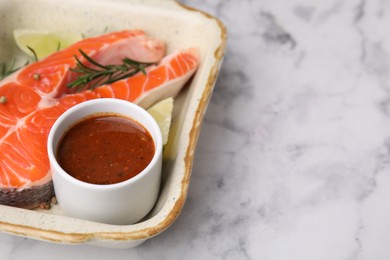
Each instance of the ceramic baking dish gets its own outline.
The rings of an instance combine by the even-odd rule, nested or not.
[[[195,150],[204,115],[213,90],[223,57],[226,43],[226,31],[224,25],[214,17],[171,0],[99,0],[89,1],[67,0],[0,0],[0,63],[10,59],[19,53],[13,41],[12,31],[17,28],[46,30],[58,32],[75,31],[81,32],[85,35],[96,35],[103,32],[124,29],[143,29],[150,35],[167,41],[168,52],[176,49],[194,46],[199,47],[201,63],[198,71],[186,87],[175,100],[171,132],[164,153],[163,181],[158,201],[153,210],[139,223],[131,225],[108,225],[64,216],[57,205],[48,210],[28,210],[0,205],[0,228],[1,232],[57,243],[74,244],[89,244],[106,247],[125,248],[137,246],[147,239],[157,235],[167,229],[179,215],[186,200]]]

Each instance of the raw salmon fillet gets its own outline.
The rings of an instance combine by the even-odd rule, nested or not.
[[[165,53],[165,47],[162,41],[148,38],[142,30],[133,30],[110,33],[98,37],[85,39],[40,61],[27,66],[0,82],[0,96],[5,96],[7,101],[0,105],[0,204],[29,208],[33,208],[49,200],[54,194],[46,148],[48,134],[56,119],[70,107],[87,100],[99,98],[117,98],[134,102],[145,108],[165,98],[176,95],[198,68],[198,55],[196,49],[179,50],[164,57]],[[67,88],[67,84],[77,78],[78,74],[70,69],[76,66],[75,54],[81,61],[86,62],[79,53],[80,49],[95,60],[104,65],[121,63],[122,59],[126,57],[137,61],[159,63],[147,68],[147,74],[140,73],[128,78],[90,90],[75,93],[74,90]]]

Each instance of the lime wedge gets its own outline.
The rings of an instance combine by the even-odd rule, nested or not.
[[[39,60],[59,50],[63,49],[76,42],[83,38],[80,33],[57,33],[45,31],[24,29],[18,29],[14,31],[14,38],[17,45],[23,52],[32,57],[35,55],[29,48],[33,49],[37,56]]]
[[[168,142],[169,131],[171,123],[172,114],[173,106],[173,98],[167,98],[154,105],[147,110],[157,122],[161,130],[163,139],[163,143],[164,145]]]

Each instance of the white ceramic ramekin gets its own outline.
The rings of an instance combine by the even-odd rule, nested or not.
[[[153,207],[157,199],[160,185],[162,161],[162,138],[159,126],[150,114],[142,108],[130,102],[117,99],[106,98],[87,101],[79,104],[73,107],[60,116],[54,124],[49,134],[47,147],[53,179],[55,192],[59,205],[66,214],[70,216],[88,220],[110,224],[123,225],[132,224],[143,218]],[[77,122],[92,114],[104,112],[114,113],[129,117],[143,125],[150,132],[155,144],[155,154],[150,163],[141,173],[130,179],[119,183],[106,185],[100,185],[87,183],[76,179],[65,172],[58,163],[56,159],[56,155],[57,146],[65,131]]]

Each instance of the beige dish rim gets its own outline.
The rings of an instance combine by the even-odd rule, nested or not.
[[[58,243],[78,244],[93,240],[129,241],[130,240],[134,241],[147,239],[156,235],[167,229],[177,218],[181,212],[187,196],[189,183],[192,169],[194,153],[202,125],[203,118],[210,100],[224,54],[227,40],[227,30],[223,23],[217,18],[207,13],[174,1],[175,3],[191,12],[197,12],[203,15],[207,18],[215,21],[221,30],[221,40],[219,45],[214,54],[215,61],[211,68],[209,76],[194,117],[189,135],[189,142],[184,159],[185,166],[184,171],[184,176],[181,183],[181,191],[180,196],[176,201],[172,209],[166,217],[155,226],[132,231],[120,232],[104,232],[82,233],[68,233],[31,227],[26,225],[20,225],[0,221],[0,227],[2,231],[12,234],[22,236]]]

